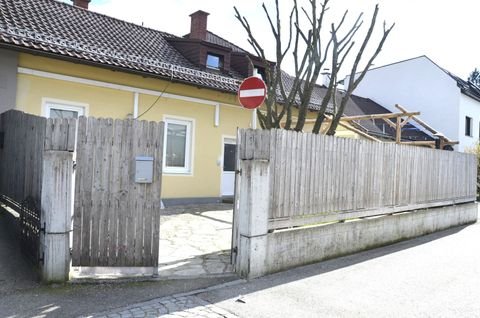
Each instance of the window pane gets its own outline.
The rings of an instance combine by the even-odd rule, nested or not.
[[[472,118],[471,118],[467,116],[465,118],[465,135],[468,136],[472,136]]]
[[[221,66],[220,58],[221,57],[209,54],[207,56],[207,61],[206,63],[207,67],[212,68],[219,69]]]
[[[224,144],[224,162],[223,171],[234,171],[235,169],[235,157],[236,145],[230,144]]]
[[[166,167],[186,167],[185,157],[186,149],[187,127],[186,125],[167,123],[167,134],[166,157]]]
[[[50,118],[78,118],[78,112],[76,111],[59,109],[51,108],[50,111]]]

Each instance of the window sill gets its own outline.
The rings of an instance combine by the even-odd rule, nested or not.
[[[193,176],[193,173],[190,171],[176,171],[168,170],[164,168],[163,173],[161,174],[168,176]]]

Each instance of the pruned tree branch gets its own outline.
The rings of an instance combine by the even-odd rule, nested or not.
[[[351,70],[347,89],[343,95],[340,104],[327,133],[329,135],[334,135],[348,101],[350,98],[353,92],[361,82],[372,65],[374,60],[378,56],[382,49],[384,44],[395,24],[393,24],[387,28],[384,21],[383,33],[382,37],[373,54],[369,59],[362,71],[359,74],[356,78],[358,67],[364,53],[366,47],[370,40],[375,28],[379,7],[377,3],[367,33],[357,54],[352,68]]]
[[[275,0],[275,14],[271,14],[266,5],[262,5],[271,34],[275,43],[275,61],[271,62],[267,60],[265,51],[261,44],[255,37],[248,20],[239,13],[238,9],[234,7],[236,17],[247,33],[248,41],[265,66],[267,88],[266,111],[257,113],[261,127],[265,129],[279,128],[292,129],[293,108],[297,108],[297,121],[294,128],[297,132],[303,130],[313,94],[317,87],[318,78],[329,57],[331,73],[313,130],[314,133],[319,133],[329,105],[334,105],[334,112],[331,125],[328,130],[327,134],[334,134],[347,103],[353,91],[363,79],[366,73],[381,50],[394,24],[388,28],[384,25],[383,35],[372,56],[370,56],[361,72],[357,74],[357,70],[374,31],[379,9],[378,4],[375,8],[369,27],[356,55],[350,73],[348,88],[342,95],[337,96],[338,76],[348,57],[353,51],[355,47],[355,38],[363,23],[363,14],[358,15],[352,25],[343,32],[348,20],[348,9],[344,13],[337,24],[332,23],[330,27],[330,37],[323,36],[324,20],[330,0],[309,0],[309,8],[299,7],[296,0],[292,0],[292,7],[289,13],[287,38],[283,33],[279,0]],[[282,65],[290,51],[292,55],[295,75],[291,77],[282,71]]]

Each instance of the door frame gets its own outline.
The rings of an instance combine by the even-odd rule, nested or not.
[[[222,135],[221,150],[221,156],[219,161],[220,163],[220,193],[219,197],[223,197],[223,190],[222,192],[223,186],[223,176],[224,170],[223,172],[224,162],[224,145],[227,144],[232,144],[236,145],[237,144],[237,140],[236,136],[232,135]],[[225,142],[229,140],[234,142]]]

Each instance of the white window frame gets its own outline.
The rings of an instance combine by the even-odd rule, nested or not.
[[[193,175],[194,149],[194,142],[195,120],[191,118],[172,116],[167,115],[163,119],[165,123],[164,135],[163,168],[163,172],[166,174],[172,174],[177,175],[181,174],[186,175]],[[166,164],[167,140],[168,134],[168,125],[169,123],[173,124],[184,125],[187,127],[185,149],[185,167],[168,167]]]
[[[211,53],[207,52],[206,63],[206,68],[214,70],[219,70],[223,68],[224,58],[224,56],[220,54]],[[209,56],[213,56],[212,57],[218,58],[218,66],[213,66],[208,64],[208,60]]]
[[[78,112],[79,116],[88,116],[88,110],[89,106],[88,104],[70,101],[50,98],[42,98],[42,115],[45,117],[50,118],[50,112],[52,108],[57,109],[69,111],[74,111]]]

